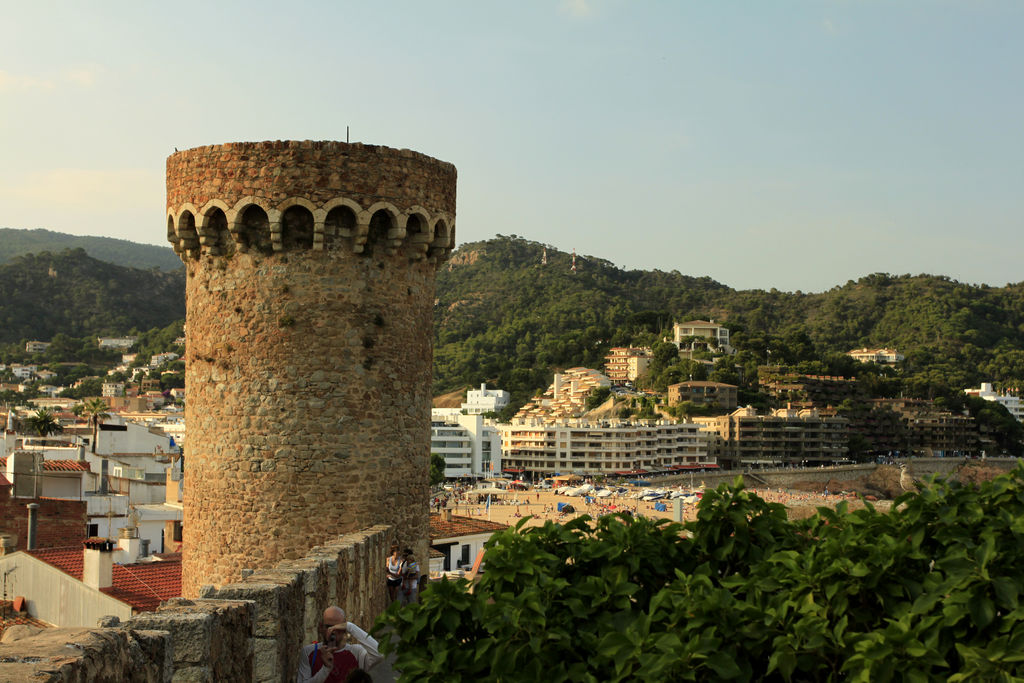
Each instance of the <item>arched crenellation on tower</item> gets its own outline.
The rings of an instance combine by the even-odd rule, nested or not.
[[[307,141],[229,144],[185,150],[167,158],[167,237],[187,266],[186,411],[189,444],[184,491],[183,594],[194,598],[203,584],[221,584],[237,579],[244,569],[269,568],[281,560],[306,556],[309,549],[341,534],[384,523],[396,529],[397,540],[426,558],[432,352],[431,331],[436,263],[446,258],[454,245],[455,167],[411,151],[344,143]]]

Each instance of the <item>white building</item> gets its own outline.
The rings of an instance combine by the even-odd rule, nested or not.
[[[9,367],[9,371],[17,378],[23,380],[29,379],[34,376],[38,368],[36,365],[29,365],[13,364]]]
[[[465,414],[459,409],[431,409],[431,453],[437,453],[445,458],[445,477],[450,478],[466,476],[479,477],[501,472],[501,441],[499,431],[492,421],[483,419],[482,414]]]
[[[82,546],[21,551],[0,557],[0,575],[5,577],[7,594],[25,596],[28,613],[33,617],[60,627],[94,627],[101,617],[112,615],[125,621],[137,613],[156,610],[160,602],[181,595],[181,558],[159,560],[146,552],[145,545],[133,530],[121,529],[116,542],[92,538]]]
[[[467,400],[462,405],[462,410],[470,414],[475,414],[491,412],[498,412],[509,405],[511,396],[509,392],[502,390],[488,390],[485,383],[481,385],[479,390],[469,390],[467,393]]]
[[[736,352],[729,344],[729,329],[715,323],[713,319],[709,321],[695,320],[673,324],[673,343],[681,350],[694,350],[694,342],[690,341],[698,337],[712,348],[716,348],[728,354]]]
[[[25,349],[27,353],[41,353],[46,351],[50,345],[50,342],[36,341],[27,341],[26,344]]]
[[[451,510],[446,510],[439,514],[430,514],[430,545],[432,550],[439,551],[443,556],[438,571],[450,571],[459,569],[470,570],[484,545],[496,531],[507,529],[508,525],[475,518],[453,515]],[[432,575],[435,579],[437,575],[432,571]]]
[[[895,365],[906,358],[896,350],[889,348],[881,348],[877,349],[869,348],[850,350],[847,355],[863,363],[874,363],[878,364]]]
[[[99,348],[112,349],[129,349],[134,345],[137,340],[137,337],[98,337],[98,344]]]
[[[125,384],[122,382],[104,382],[102,385],[102,397],[123,397],[125,394]]]
[[[653,472],[716,466],[715,458],[709,455],[709,435],[702,432],[698,424],[664,421],[631,421],[611,420],[598,422],[574,419],[547,421],[532,419],[514,419],[511,424],[500,425],[502,440],[502,462],[506,471],[529,475],[548,474],[556,472],[590,475],[597,474],[623,474],[641,471]]]
[[[167,352],[165,353],[155,354],[151,357],[149,365],[150,368],[157,368],[164,364],[178,359],[180,356],[173,352]]]
[[[966,394],[974,396],[1003,405],[1018,422],[1024,421],[1024,407],[1019,396],[1004,394],[999,394],[994,391],[993,383],[982,383],[979,389],[969,389],[965,391]]]

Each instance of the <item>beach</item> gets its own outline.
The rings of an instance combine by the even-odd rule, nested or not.
[[[651,518],[673,519],[675,500],[645,502],[631,497],[636,492],[644,488],[627,487],[629,492],[620,496],[588,499],[582,496],[559,495],[549,490],[545,491],[531,490],[506,493],[500,496],[492,495],[490,505],[474,500],[478,497],[470,491],[450,501],[448,505],[453,514],[507,524],[513,526],[527,517],[526,526],[541,526],[547,521],[565,522],[586,513],[594,517],[626,510],[633,514]],[[747,489],[767,501],[785,504],[792,519],[808,517],[821,506],[833,508],[845,499],[851,510],[862,508],[864,504],[855,497],[832,494],[751,488]],[[696,519],[697,505],[683,503],[683,521]],[[558,511],[559,502],[573,506],[574,513],[563,514]],[[874,504],[878,509],[888,509],[888,501],[880,501]],[[656,509],[656,503],[663,503],[666,509],[662,512]]]

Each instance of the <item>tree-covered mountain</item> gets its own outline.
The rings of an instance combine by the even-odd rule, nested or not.
[[[0,267],[0,343],[13,343],[28,339],[47,341],[59,333],[72,337],[124,334],[132,330],[142,331],[164,326],[184,317],[184,268],[173,272],[129,268],[93,258],[80,248],[57,253],[47,252],[19,256]]]
[[[610,346],[656,345],[671,332],[672,322],[711,318],[730,328],[732,345],[740,351],[731,359],[745,369],[748,381],[756,381],[756,367],[769,361],[813,374],[871,375],[871,389],[887,395],[942,396],[987,380],[1007,388],[1024,383],[1024,282],[1000,288],[962,284],[941,276],[873,274],[820,293],[735,290],[714,281],[671,272],[620,269],[608,261],[580,255],[573,273],[571,255],[518,237],[502,237],[462,245],[439,270],[435,311],[435,395],[484,381],[512,391],[518,403],[550,383],[553,371],[578,365],[600,367]],[[22,255],[0,266],[0,343],[12,344],[26,339],[51,340],[57,333],[77,337],[164,328],[184,316],[184,271],[140,270],[95,259],[79,250]],[[907,359],[895,374],[878,376],[877,368],[856,364],[844,352],[864,347],[896,347]],[[665,363],[660,381],[675,381],[681,370]]]
[[[24,229],[0,228],[0,264],[8,263],[16,257],[45,251],[58,252],[68,249],[83,249],[90,256],[98,260],[142,269],[157,268],[164,271],[175,271],[183,268],[180,260],[171,248],[137,243],[127,240],[105,237],[71,235],[43,229]]]
[[[571,271],[573,256],[517,237],[502,237],[461,246],[439,273],[435,314],[435,394],[486,380],[523,396],[549,384],[553,369],[581,365],[599,367],[609,346],[657,343],[670,333],[672,322],[711,318],[730,328],[732,345],[740,349],[735,361],[752,369],[769,361],[816,373],[850,374],[857,366],[844,352],[861,347],[895,347],[907,357],[900,371],[898,391],[913,395],[932,396],[990,381],[1013,386],[1024,379],[1024,283],[998,288],[970,286],[941,276],[873,274],[820,293],[734,290],[707,278],[693,278],[677,272],[623,270],[604,260],[577,256],[575,272]]]

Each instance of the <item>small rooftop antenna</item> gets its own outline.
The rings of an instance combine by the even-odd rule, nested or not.
[[[346,142],[348,145],[349,141],[349,126],[346,126]]]

